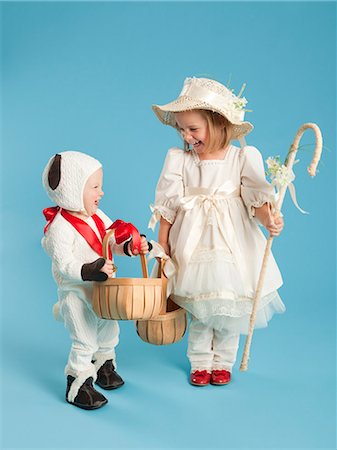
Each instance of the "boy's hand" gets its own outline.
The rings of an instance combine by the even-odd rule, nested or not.
[[[81,276],[83,281],[105,281],[108,277],[108,276],[100,271],[102,267],[103,267],[105,263],[105,259],[103,258],[98,258],[98,259],[91,263],[87,263],[82,265],[81,272]]]
[[[105,260],[105,265],[104,263],[103,267],[99,270],[108,276],[110,278],[111,278],[113,274],[116,270],[116,268],[112,261],[110,260]]]
[[[145,235],[141,235],[140,248],[140,253],[143,254],[147,254],[149,251],[149,244],[147,240]],[[133,242],[131,239],[130,245],[130,249],[133,255],[137,255],[139,254],[138,250],[133,248]]]

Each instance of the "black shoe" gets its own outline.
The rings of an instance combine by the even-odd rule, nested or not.
[[[67,380],[66,401],[80,408],[88,410],[92,410],[97,409],[105,405],[108,401],[102,394],[95,390],[92,384],[94,378],[90,377],[85,381],[80,388],[73,402],[68,400],[68,394],[71,386],[75,379],[73,376],[67,375]]]
[[[122,386],[124,383],[123,379],[117,373],[113,364],[112,359],[106,361],[100,368],[97,372],[97,376],[96,383],[102,388],[108,390],[116,389]]]

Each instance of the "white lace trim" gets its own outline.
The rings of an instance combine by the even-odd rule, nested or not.
[[[204,263],[208,263],[216,261],[228,262],[229,263],[234,263],[235,261],[233,256],[229,249],[225,248],[209,249],[211,248],[198,248],[193,254],[190,261],[190,264]]]
[[[214,363],[212,363],[210,369],[210,365],[196,365],[192,364],[190,372],[191,374],[196,371],[202,371],[206,370],[210,375],[213,370],[225,370],[231,373],[232,373],[232,365],[231,367],[222,365],[220,364],[218,365]]]
[[[250,220],[251,219],[255,218],[255,212],[256,214],[255,208],[259,208],[263,206],[266,203],[270,203],[270,199],[266,198],[264,199],[260,199],[262,200],[251,202],[247,207]]]
[[[194,315],[197,309],[198,314],[197,315],[198,319],[207,319],[211,313],[212,316],[227,316],[235,318],[250,315],[252,311],[253,301],[252,297],[236,296],[233,292],[227,291],[215,291],[207,293],[191,296],[187,296],[171,295],[174,301],[181,306]],[[278,298],[281,303],[281,301],[277,293],[278,292],[273,292],[260,299],[258,307],[258,310],[262,309],[269,303]],[[203,301],[205,304],[201,305]]]
[[[190,372],[191,374],[196,371],[201,371],[199,372],[206,370],[207,373],[211,374],[211,370],[209,366],[205,367],[206,366],[195,366],[193,365]]]
[[[194,150],[190,150],[191,156],[192,154],[193,161],[197,166],[206,165],[215,165],[227,163],[227,155],[230,149],[231,148],[228,148],[223,159],[205,160],[200,160],[200,159],[196,151]]]
[[[173,224],[175,220],[176,214],[176,212],[162,205],[155,205],[154,208],[153,216],[155,216],[157,222],[159,220],[160,216],[164,218],[165,220],[171,224]]]
[[[213,363],[212,368],[212,370],[225,370],[231,373],[232,373],[232,365],[231,367],[222,365],[220,364],[216,365],[218,364]]]

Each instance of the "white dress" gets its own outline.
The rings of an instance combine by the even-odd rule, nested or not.
[[[218,330],[231,330],[238,333],[247,333],[252,305],[265,248],[266,240],[254,216],[255,208],[267,202],[274,204],[274,189],[266,180],[262,156],[255,147],[247,146],[242,149],[231,145],[222,160],[200,160],[195,151],[184,151],[178,148],[169,149],[157,186],[155,201],[153,207],[152,226],[162,217],[172,224],[169,236],[171,255],[176,271],[169,281],[170,289],[174,301],[188,311],[199,320]],[[258,307],[256,327],[265,327],[274,313],[283,313],[285,308],[277,292],[282,283],[282,278],[274,258],[270,254],[262,295]]]

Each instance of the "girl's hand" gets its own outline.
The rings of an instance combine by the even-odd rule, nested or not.
[[[282,217],[273,217],[271,210],[271,206],[267,203],[266,203],[260,207],[255,208],[255,216],[267,230],[272,237],[278,236],[281,232],[283,230],[284,224]]]
[[[149,245],[147,239],[146,241],[146,236],[142,235],[141,234],[140,249],[140,253],[143,254],[147,254],[149,251]],[[133,242],[131,239],[130,245],[130,249],[133,255],[137,255],[139,254],[138,250],[133,248]]]
[[[272,237],[279,236],[284,227],[284,222],[282,217],[274,217],[270,214],[266,221],[265,225],[264,225],[267,230]]]
[[[111,260],[105,260],[105,264],[103,266],[100,270],[102,272],[106,274],[107,274],[108,277],[111,278],[113,274],[116,270],[115,266]]]

